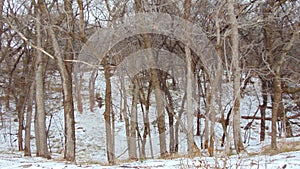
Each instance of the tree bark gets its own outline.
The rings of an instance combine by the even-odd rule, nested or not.
[[[1,50],[0,55],[0,64],[4,59],[4,55],[2,55],[2,41],[3,27],[3,9],[5,0],[0,0],[0,52]]]
[[[34,83],[33,81],[29,89],[29,94],[27,102],[27,110],[26,117],[25,134],[25,142],[24,155],[27,156],[31,156],[31,133],[32,115],[32,105],[34,97]]]
[[[96,69],[94,69],[89,80],[89,101],[90,111],[93,112],[94,112],[95,100],[95,82],[97,78],[98,74]]]
[[[51,158],[47,146],[47,145],[46,122],[45,124],[46,116],[44,98],[44,79],[45,63],[43,59],[43,54],[41,51],[37,50],[36,49],[35,72],[35,83],[36,88],[35,97],[36,108],[35,117],[35,132],[36,138],[37,156],[40,157]],[[42,22],[41,15],[42,11],[39,7],[40,4],[36,4],[35,9],[35,14],[38,22],[36,22],[36,28],[37,46],[41,48],[42,48],[42,39],[41,20]]]
[[[19,94],[19,97],[17,101],[16,110],[18,113],[18,135],[17,133],[18,139],[18,145],[19,151],[23,151],[23,137],[24,123],[24,119],[26,98],[26,90],[22,90],[22,88]],[[19,86],[25,85],[25,79],[24,78],[18,82],[22,84]],[[26,66],[25,64],[24,66]],[[27,86],[23,86],[25,87]]]
[[[137,128],[137,119],[138,121],[137,114],[137,106],[138,98],[139,88],[137,82],[138,84],[136,77],[133,81],[134,85],[133,88],[133,94],[131,110],[130,119],[130,133],[129,144],[130,142],[129,151],[129,157],[131,160],[135,160],[139,159],[137,157],[137,132],[136,134]]]
[[[121,83],[121,91],[123,92],[122,96],[123,94],[123,108],[122,110],[124,118],[125,124],[126,139],[127,143],[128,150],[132,149],[130,147],[130,125],[127,109],[127,91],[125,85],[124,79],[124,75],[122,73],[121,75],[121,79],[120,77]],[[128,153],[129,156],[129,158],[131,153],[128,151],[129,155]]]
[[[240,85],[241,87],[240,81],[240,77],[241,73],[239,63],[239,46],[238,25],[236,17],[234,13],[234,0],[229,0],[228,3],[228,8],[230,20],[231,28],[232,53],[233,77],[234,102],[233,111],[233,132],[235,148],[236,152],[239,153],[244,150],[244,148],[241,135],[240,124]]]
[[[193,102],[193,93],[192,95],[193,90],[192,83],[193,85],[193,81],[194,75],[193,77],[192,63],[192,59],[190,45],[191,42],[188,41],[186,45],[185,43],[185,57],[186,63],[187,75],[186,80],[187,80],[186,84],[187,102],[187,142],[188,154],[190,157],[194,155],[193,147],[194,143],[194,124],[193,119],[194,121]],[[184,3],[184,4],[185,19],[188,21],[190,20],[191,10],[191,0],[185,0]],[[191,28],[188,27],[186,28],[188,33],[187,36],[189,36],[189,32]],[[190,39],[191,37],[186,37],[186,39]]]
[[[167,114],[168,112],[169,124],[169,151],[171,155],[175,153],[175,145],[174,125],[174,118],[175,112],[174,108],[173,99],[169,90],[167,87],[166,80],[166,78],[164,78],[162,84],[163,90],[168,100],[168,106],[166,106]]]
[[[267,81],[262,78],[261,79],[261,84],[262,82],[261,89],[262,93],[263,103],[264,104],[260,105],[261,119],[261,126],[260,137],[260,141],[264,141],[265,139],[265,126],[266,116],[266,112],[268,97],[267,90],[268,92]]]
[[[82,88],[83,79],[84,73],[80,73],[79,75],[77,74],[78,75],[74,75],[75,86],[76,100],[77,104],[77,108],[78,112],[83,113],[83,109],[82,96],[81,92]]]
[[[186,92],[186,90],[182,99],[181,106],[181,107],[178,113],[178,119],[176,120],[175,127],[175,137],[174,135],[175,139],[174,142],[175,148],[175,152],[178,153],[179,147],[179,127],[181,118],[184,111],[185,104],[187,95]]]
[[[114,149],[115,143],[113,142],[114,132],[112,125],[112,123],[114,123],[111,116],[113,115],[112,112],[111,108],[112,104],[111,91],[110,69],[110,67],[107,62],[107,58],[104,58],[104,69],[106,86],[105,95],[105,110],[104,115],[106,131],[106,139],[107,157],[108,161],[110,164],[114,164],[115,162],[115,154]]]
[[[76,145],[75,138],[75,128],[74,105],[73,98],[72,77],[72,64],[70,63],[64,62],[64,59],[68,60],[72,60],[73,58],[72,48],[71,47],[73,43],[73,38],[68,38],[65,45],[66,45],[65,54],[64,52],[65,58],[61,51],[56,35],[52,27],[48,27],[48,30],[51,37],[56,58],[56,61],[61,77],[63,89],[63,94],[64,116],[64,121],[65,131],[64,129],[65,137],[65,145],[64,158],[68,161],[75,162],[75,143]],[[73,24],[72,19],[73,16],[72,11],[72,0],[65,0],[64,3],[64,8],[66,12],[67,23],[68,27],[68,31],[71,32],[73,28]]]

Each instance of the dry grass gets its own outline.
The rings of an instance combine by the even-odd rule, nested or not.
[[[263,147],[262,154],[273,155],[275,155],[279,153],[287,152],[296,151],[300,150],[300,141],[295,141],[289,142],[291,141],[287,142],[286,140],[281,140],[283,141],[279,141],[277,146],[277,150],[273,150],[270,145]]]

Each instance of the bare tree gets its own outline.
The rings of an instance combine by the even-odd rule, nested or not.
[[[36,108],[35,117],[35,130],[36,140],[37,152],[37,156],[48,158],[51,158],[48,149],[47,144],[46,123],[45,124],[46,116],[45,108],[44,95],[44,80],[45,62],[42,51],[36,50],[35,70],[36,95],[35,93],[35,97]],[[42,21],[41,16],[42,18],[42,11],[40,7],[41,3],[39,1],[35,6],[35,13],[37,21],[36,24],[36,31],[37,47],[38,47],[42,48],[43,44],[42,43],[42,38],[43,38],[41,25]]]
[[[188,151],[188,155],[190,156],[194,155],[193,148],[192,149],[194,142],[194,129],[193,125],[194,125],[193,119],[194,115],[193,108],[193,98],[192,91],[193,93],[192,85],[194,77],[193,72],[192,66],[192,62],[191,49],[189,48],[190,42],[188,42],[185,46],[185,54],[187,66],[187,85],[186,89],[187,97],[187,135]],[[184,5],[185,14],[185,18],[186,20],[190,20],[191,0],[185,0]],[[188,33],[189,31],[189,29],[191,28],[187,28]],[[190,39],[190,37],[187,37],[187,39]]]
[[[241,73],[239,63],[239,42],[238,25],[235,13],[234,12],[234,0],[229,0],[228,3],[228,9],[230,21],[231,28],[231,32],[232,52],[232,64],[233,70],[232,68],[233,74],[233,89],[234,97],[233,95],[234,100],[233,111],[233,130],[235,149],[238,154],[239,153],[244,150],[244,148],[241,136],[240,117],[240,88],[241,84],[240,83],[240,79]]]

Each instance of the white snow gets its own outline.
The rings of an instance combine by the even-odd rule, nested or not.
[[[0,128],[0,169],[20,169],[24,168],[33,169],[52,169],[83,168],[91,169],[102,168],[219,168],[271,168],[300,168],[300,137],[278,139],[280,147],[284,149],[284,145],[289,146],[289,152],[285,152],[272,155],[263,152],[270,144],[270,136],[266,135],[266,139],[263,143],[259,141],[259,136],[260,126],[259,122],[254,121],[250,129],[250,136],[245,144],[247,153],[240,155],[232,155],[228,157],[223,156],[222,152],[216,152],[215,157],[208,157],[207,153],[203,151],[201,156],[190,159],[183,156],[186,151],[186,141],[184,132],[180,132],[180,136],[179,155],[171,159],[159,159],[159,147],[157,127],[155,129],[155,123],[151,123],[151,130],[154,155],[156,159],[151,159],[139,162],[125,162],[128,157],[126,150],[127,145],[126,140],[125,127],[125,122],[118,119],[118,115],[116,114],[115,130],[116,154],[119,160],[115,166],[107,166],[105,139],[105,124],[103,116],[104,108],[100,109],[96,107],[94,112],[89,111],[88,103],[86,103],[83,114],[76,112],[76,140],[77,145],[76,150],[77,152],[76,163],[68,163],[63,160],[63,137],[62,133],[63,129],[63,112],[60,110],[54,113],[51,127],[49,131],[52,155],[53,159],[49,160],[35,157],[24,157],[22,152],[17,151],[17,144],[16,135],[18,122],[15,122],[16,115],[12,113],[6,116],[4,121]],[[244,115],[253,115],[259,103],[255,96],[245,96],[242,101],[241,113]],[[119,105],[119,96],[116,91],[113,96],[114,100],[114,110],[118,113]],[[216,122],[216,139],[222,138],[222,129],[220,124]],[[156,114],[152,106],[150,110],[150,121],[154,122]],[[105,89],[98,87],[103,86],[103,82],[96,82],[100,84],[97,88],[102,95]],[[251,120],[242,120],[242,127],[248,124]],[[195,140],[198,147],[200,147],[200,139],[198,136]],[[32,139],[32,147],[33,155],[35,152],[34,139]],[[118,85],[115,85],[113,90],[118,91]],[[242,135],[244,136],[245,132],[242,128]],[[151,153],[147,150],[147,157]],[[142,127],[142,121],[140,118],[139,121]],[[168,139],[168,127],[166,135]],[[292,151],[293,145],[296,150]],[[266,125],[270,126],[269,121]]]

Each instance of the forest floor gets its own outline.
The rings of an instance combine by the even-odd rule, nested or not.
[[[204,153],[193,158],[188,158],[181,156],[165,159],[151,159],[138,162],[129,162],[125,160],[126,156],[115,165],[113,166],[108,166],[106,162],[105,149],[104,125],[103,121],[102,114],[98,113],[88,113],[84,114],[76,114],[77,121],[76,125],[77,131],[77,163],[68,163],[63,160],[62,155],[64,153],[59,153],[59,146],[55,145],[55,143],[62,144],[57,138],[53,137],[51,146],[52,156],[53,159],[49,160],[36,157],[24,157],[22,153],[17,151],[16,139],[14,135],[7,136],[7,130],[1,129],[0,132],[1,143],[0,148],[0,169],[20,169],[24,168],[35,169],[54,169],[77,168],[85,168],[89,169],[104,168],[266,168],[275,169],[282,168],[300,168],[300,137],[286,138],[279,139],[278,143],[279,148],[278,152],[273,152],[269,151],[270,139],[268,135],[265,142],[258,142],[259,137],[251,136],[249,143],[245,144],[247,152],[241,155],[235,155],[234,152],[229,157],[225,157],[222,155],[222,151],[216,153],[215,157],[209,157]],[[116,130],[122,133],[122,126],[124,122],[116,122]],[[10,132],[15,132],[17,123],[12,121],[11,125]],[[125,150],[118,150],[118,147],[124,146],[119,142],[117,147],[117,151],[121,152]],[[53,126],[59,127],[57,123],[54,123]],[[157,145],[154,149],[158,149]],[[122,143],[126,145],[126,142]]]
[[[278,139],[278,151],[274,152],[270,150],[270,122],[266,121],[266,139],[262,142],[259,140],[260,136],[260,122],[256,120],[241,120],[241,132],[247,152],[240,155],[236,155],[234,149],[228,157],[223,155],[224,148],[217,146],[214,157],[209,157],[206,150],[202,150],[193,158],[186,158],[184,155],[187,149],[186,144],[186,135],[181,130],[179,133],[179,155],[166,159],[159,159],[159,145],[155,110],[154,106],[150,107],[149,116],[151,124],[152,146],[154,159],[150,159],[138,162],[134,161],[127,161],[128,156],[125,129],[125,122],[119,119],[119,115],[116,115],[115,124],[115,145],[116,156],[118,160],[116,165],[112,166],[107,166],[105,136],[105,122],[103,116],[104,108],[95,108],[95,112],[90,112],[88,107],[84,107],[83,113],[75,112],[76,130],[76,163],[68,163],[63,160],[63,112],[60,104],[54,103],[47,103],[50,107],[48,111],[53,115],[47,117],[47,126],[49,130],[49,147],[52,156],[51,160],[35,157],[24,157],[23,153],[18,151],[16,134],[18,124],[16,112],[7,113],[2,116],[0,127],[0,169],[20,169],[24,168],[35,169],[48,169],[83,168],[91,169],[104,168],[235,168],[259,168],[268,169],[291,168],[300,169],[300,139],[299,135],[300,131],[299,127],[293,130],[298,137]],[[246,116],[252,116],[260,103],[257,100],[257,96],[251,92],[257,87],[253,86],[250,94],[241,100],[241,115]],[[222,127],[220,123],[216,123],[215,129],[216,138],[215,142],[218,146],[222,137],[223,131]],[[118,112],[120,100],[116,100],[114,106],[114,111]],[[149,158],[150,155],[149,138],[146,145],[146,153]],[[33,156],[35,153],[34,136],[32,136],[32,148]],[[199,145],[200,137],[195,137],[196,144]],[[141,118],[139,119],[140,127],[144,126]],[[248,130],[244,129],[250,122],[251,124]],[[117,95],[113,95],[112,98],[121,98]],[[165,136],[169,136],[167,128]],[[202,118],[202,125],[205,123]],[[224,102],[230,99],[226,98]],[[143,117],[140,113],[139,117]],[[183,115],[183,122],[185,117]],[[143,132],[142,128],[139,129]],[[230,94],[224,96],[230,96]],[[270,116],[270,110],[268,115]],[[32,130],[34,129],[32,124]]]

